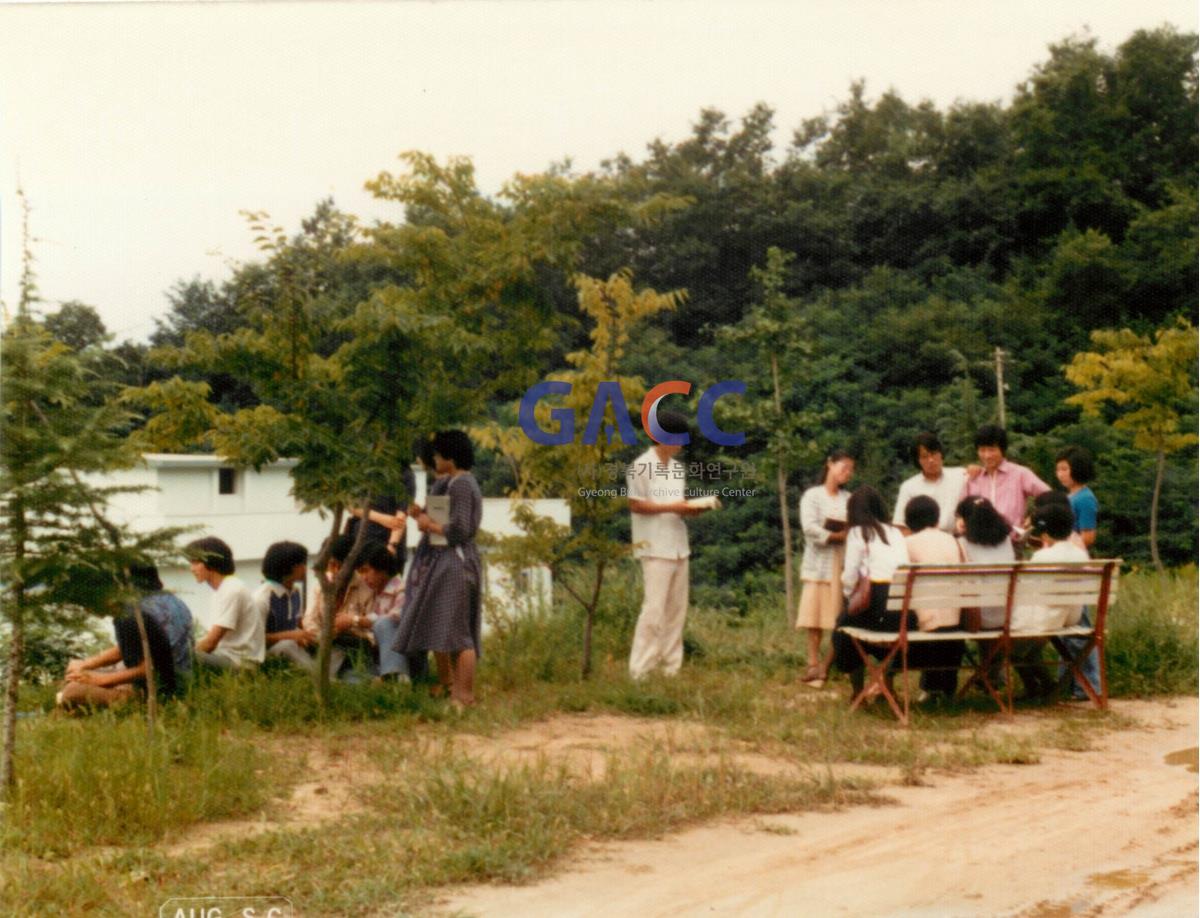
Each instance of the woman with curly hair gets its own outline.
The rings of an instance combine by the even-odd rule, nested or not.
[[[441,523],[429,514],[428,508],[413,504],[410,514],[423,534],[412,564],[406,587],[406,601],[393,649],[405,655],[434,652],[439,682],[436,693],[447,694],[457,706],[474,705],[474,671],[480,651],[481,608],[480,596],[482,567],[474,540],[482,518],[482,493],[471,471],[474,457],[472,445],[466,433],[458,429],[436,433],[432,443],[434,466],[438,477],[430,487],[430,498],[445,495],[449,498],[448,517]]]

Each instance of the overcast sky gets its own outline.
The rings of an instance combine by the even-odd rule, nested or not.
[[[568,156],[584,171],[622,150],[638,159],[651,139],[682,140],[702,107],[715,106],[735,120],[760,100],[775,108],[779,153],[803,118],[834,108],[855,78],[865,78],[872,98],[891,86],[909,101],[1005,100],[1054,42],[1087,28],[1110,50],[1136,30],[1170,23],[1183,30],[1197,30],[1196,0],[952,0],[814,0],[786,2],[478,2],[0,5],[0,297],[12,308],[20,269],[18,183],[31,201],[39,286],[49,311],[68,298],[93,304],[116,337],[144,340],[168,306],[164,292],[182,277],[226,277],[231,263],[255,255],[240,210],[265,210],[291,231],[324,195],[365,218],[401,218],[363,192],[363,180],[400,167],[396,155],[409,148],[473,158],[481,189],[492,194],[516,171],[537,171]]]

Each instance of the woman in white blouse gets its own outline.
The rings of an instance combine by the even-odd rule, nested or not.
[[[850,496],[847,507],[848,531],[842,579],[843,594],[847,597],[852,593],[860,577],[864,575],[870,580],[870,603],[864,611],[852,616],[844,611],[837,622],[839,626],[847,624],[878,631],[895,631],[899,625],[899,615],[887,611],[888,594],[896,569],[909,561],[904,532],[887,522],[889,517],[881,495],[872,486],[861,486]],[[850,638],[835,630],[834,637],[835,662],[839,669],[850,674],[855,696],[863,685],[862,661]],[[869,647],[868,651],[881,657],[886,650],[881,645]],[[914,631],[919,629],[915,614],[909,613],[909,627]]]
[[[832,649],[822,658],[820,651],[823,633],[832,631],[842,608],[841,579],[843,551],[846,534],[846,511],[849,494],[844,487],[854,473],[855,459],[845,450],[835,450],[825,459],[819,483],[807,489],[802,495],[799,506],[799,516],[804,542],[801,570],[802,587],[795,628],[807,631],[807,668],[801,679],[807,686],[819,688],[824,685],[833,655]]]

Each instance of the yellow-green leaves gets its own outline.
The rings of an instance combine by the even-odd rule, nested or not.
[[[1094,331],[1091,338],[1096,350],[1077,354],[1066,368],[1067,379],[1082,391],[1067,399],[1068,403],[1078,405],[1089,415],[1099,416],[1107,404],[1115,413],[1114,427],[1131,432],[1135,447],[1152,452],[1172,452],[1199,442],[1195,434],[1179,430],[1183,414],[1196,410],[1197,329],[1181,317],[1175,324],[1159,329],[1151,336],[1137,334],[1129,329]]]
[[[217,408],[208,402],[209,388],[208,383],[173,378],[136,389],[126,389],[119,398],[123,405],[149,410],[150,415],[143,427],[130,435],[132,446],[141,452],[185,452],[204,442],[218,415]]]

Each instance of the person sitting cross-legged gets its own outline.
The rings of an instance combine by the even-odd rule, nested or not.
[[[154,618],[170,645],[176,678],[181,681],[190,674],[193,650],[192,615],[186,604],[172,593],[165,591],[156,567],[152,564],[134,564],[129,567],[129,581],[131,586],[141,594],[138,603],[144,618]],[[65,676],[85,672],[98,672],[119,666],[123,662],[120,648],[115,642],[114,645],[86,659],[69,661]]]
[[[231,548],[219,538],[207,537],[190,542],[184,549],[190,559],[192,573],[197,582],[206,584],[214,591],[212,625],[207,633],[196,645],[196,662],[205,668],[221,671],[258,667],[265,657],[265,620],[255,606],[253,597],[242,581],[234,575],[235,567]]]
[[[136,620],[131,613],[115,620],[116,648],[122,667],[105,671],[94,669],[78,669],[66,675],[66,684],[56,697],[59,707],[68,711],[111,706],[126,703],[145,693],[147,673],[141,638]],[[143,620],[154,671],[153,677],[158,697],[164,699],[174,696],[180,688],[169,640],[156,618],[146,615]]]
[[[381,542],[371,542],[366,545],[360,558],[357,574],[373,591],[375,597],[370,616],[373,620],[372,627],[379,653],[379,681],[409,682],[423,677],[426,673],[427,653],[421,652],[406,655],[395,650],[393,646],[399,630],[405,598],[405,584],[403,576],[398,571],[398,558]]]
[[[374,656],[374,636],[371,630],[373,620],[371,612],[375,597],[374,592],[356,572],[352,576],[346,591],[336,606],[333,622],[333,646],[331,650],[330,673],[337,675],[346,660],[347,651],[358,650]],[[318,578],[317,586],[312,592],[302,622],[302,628],[319,638],[324,618],[324,593],[334,585],[354,546],[355,538],[346,532],[334,538],[324,574]],[[347,678],[353,678],[348,669]]]
[[[303,608],[300,585],[307,574],[307,548],[295,542],[281,541],[268,546],[261,567],[265,581],[254,596],[256,608],[265,621],[266,657],[285,659],[307,672],[315,671],[316,665],[314,650],[317,644],[317,635],[302,628]]]

